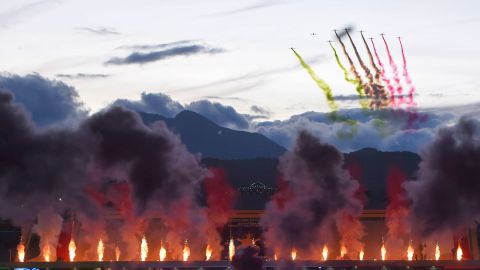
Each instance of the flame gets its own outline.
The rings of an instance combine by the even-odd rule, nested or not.
[[[235,247],[233,238],[231,238],[229,242],[229,260],[232,261],[233,257],[235,254]]]
[[[295,261],[297,254],[297,249],[296,248],[292,248],[291,255],[292,260]]]
[[[277,261],[278,259],[278,257],[276,253],[274,255],[274,260]]]
[[[188,244],[186,240],[184,245],[183,252],[183,261],[188,261],[188,259],[190,255],[190,247],[189,249]]]
[[[462,249],[460,245],[460,241],[459,240],[458,245],[456,252],[456,257],[458,261],[461,261],[462,259],[463,253]]]
[[[25,254],[25,247],[23,243],[21,241],[17,247],[18,259],[19,262],[24,262]]]
[[[382,261],[385,261],[386,257],[387,250],[386,249],[384,243],[382,243],[381,251],[381,255]]]
[[[148,251],[148,244],[146,239],[144,235],[141,241],[141,261],[145,261],[147,257]]]
[[[212,249],[210,245],[208,244],[207,244],[206,248],[206,252],[205,256],[206,254],[206,259],[207,261],[210,260],[210,259],[212,255],[213,250]]]
[[[359,253],[359,260],[362,261],[363,261],[364,256],[364,252],[362,248]]]
[[[102,239],[100,239],[98,243],[97,249],[98,261],[103,261],[104,251],[104,245]]]
[[[322,256],[324,261],[326,261],[328,257],[328,249],[327,245],[324,245],[322,252]]]
[[[347,250],[345,246],[343,244],[341,247],[340,254],[341,258],[345,258],[343,257],[347,254]]]
[[[118,262],[121,254],[121,252],[118,246],[116,246],[115,249],[116,262],[117,260]]]
[[[44,245],[42,249],[42,253],[45,261],[48,262],[50,262],[51,258],[51,254],[50,245],[46,244],[48,245]]]
[[[441,255],[440,250],[438,243],[437,242],[435,249],[435,259],[437,262],[440,258],[440,253]]]
[[[164,261],[166,257],[167,253],[165,247],[163,246],[163,242],[161,242],[161,245],[159,253],[159,257],[160,261]]]
[[[413,259],[414,252],[414,248],[412,247],[412,243],[410,242],[407,249],[407,257],[408,261],[412,261]]]
[[[76,254],[76,245],[72,238],[71,240],[68,247],[69,253],[70,262],[73,262],[76,255],[75,252]]]

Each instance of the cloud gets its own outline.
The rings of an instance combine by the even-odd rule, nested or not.
[[[9,91],[14,94],[15,101],[23,104],[30,113],[33,121],[40,126],[44,126],[62,122],[69,122],[75,119],[82,118],[88,113],[83,104],[78,99],[79,97],[77,91],[72,87],[60,81],[47,79],[37,74],[31,74],[23,76],[8,74],[0,74],[0,89]]]
[[[58,0],[46,0],[42,1],[38,1],[21,6],[6,12],[0,13],[0,27],[7,27],[12,24],[19,23],[23,20],[21,19],[29,18],[43,11],[52,5],[61,2]]]
[[[455,115],[448,113],[420,113],[427,120],[414,122],[412,128],[406,128],[408,120],[411,115],[404,111],[371,111],[366,113],[359,109],[342,110],[338,113],[343,116],[357,121],[357,124],[353,126],[340,122],[332,122],[328,113],[309,112],[299,115],[295,115],[286,120],[280,121],[269,121],[257,123],[251,126],[251,130],[258,132],[287,148],[291,146],[299,130],[305,129],[325,141],[336,146],[344,152],[349,152],[368,147],[374,148],[385,151],[406,151],[417,152],[427,143],[431,141],[437,129],[451,120],[455,119]]]
[[[234,9],[224,12],[217,14],[220,15],[230,15],[235,14],[242,13],[254,10],[265,8],[281,4],[283,2],[278,0],[276,1],[261,1],[257,3],[239,8],[238,9]]]
[[[202,115],[211,120],[219,125],[230,128],[239,129],[247,129],[249,126],[249,122],[247,118],[243,115],[237,112],[233,107],[224,105],[216,102],[211,102],[207,100],[202,100],[193,102],[186,106],[186,109],[196,112]]]
[[[172,100],[170,96],[160,93],[148,93],[142,92],[140,100],[135,101],[124,99],[118,99],[112,103],[114,105],[118,105],[123,106],[132,110],[150,113],[158,114],[169,118],[173,117],[185,108],[179,102]]]
[[[252,112],[265,116],[269,116],[273,113],[271,111],[267,109],[257,105],[252,105],[250,108]]]
[[[223,52],[223,49],[217,48],[208,47],[203,45],[197,45],[188,45],[175,47],[162,50],[146,52],[133,52],[125,57],[116,57],[112,58],[104,63],[107,65],[115,65],[138,64],[144,64],[159,61],[178,56],[188,56],[198,54],[215,54]]]
[[[115,30],[116,29],[105,27],[78,27],[80,28],[75,28],[77,31],[84,32],[92,34],[105,36],[106,35],[119,35],[120,33]]]
[[[78,73],[74,74],[56,74],[55,77],[63,79],[91,79],[106,78],[111,76],[108,74],[83,73]]]
[[[139,50],[146,50],[161,49],[170,47],[174,47],[182,45],[189,44],[193,43],[196,40],[179,40],[181,41],[177,41],[168,43],[151,44],[135,45],[119,46],[118,49]]]

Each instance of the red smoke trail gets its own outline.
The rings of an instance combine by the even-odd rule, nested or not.
[[[409,75],[407,67],[407,63],[406,59],[402,42],[400,37],[398,37],[399,42],[400,44],[403,62],[403,75],[407,83],[410,87],[409,94],[408,92],[409,99],[408,104],[413,104],[413,96],[416,90]]]
[[[388,44],[383,34],[381,35],[384,42],[389,59],[389,62],[393,72],[393,78],[395,82],[396,86],[396,89],[399,96],[399,104],[400,106],[403,102],[403,98],[402,93],[403,93],[403,89],[400,83],[400,77],[399,79],[398,69],[394,61],[388,46]]]
[[[373,38],[370,38],[372,45],[374,50],[375,56],[380,67],[380,72],[382,80],[385,82],[390,93],[390,103],[395,106],[395,90],[390,80],[386,75],[385,70],[385,68],[379,56],[375,45],[373,41]]]

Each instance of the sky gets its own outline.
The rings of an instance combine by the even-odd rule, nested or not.
[[[6,79],[1,86],[21,89],[13,91],[18,99],[29,96],[28,106],[34,117],[49,107],[58,109],[47,118],[39,120],[37,124],[66,118],[57,114],[79,117],[93,113],[113,103],[136,109],[158,106],[151,111],[173,117],[182,108],[198,112],[224,126],[260,132],[285,146],[289,145],[298,129],[308,125],[326,138],[333,138],[337,130],[328,125],[324,113],[330,111],[324,95],[301,66],[290,48],[294,47],[319,76],[330,85],[340,108],[364,120],[366,131],[357,137],[358,143],[333,141],[344,151],[370,146],[385,149],[418,151],[418,147],[434,135],[434,129],[455,119],[451,114],[459,115],[476,109],[480,98],[479,70],[476,66],[480,59],[477,30],[480,25],[479,1],[374,1],[252,0],[246,1],[212,0],[197,1],[193,0],[84,1],[62,0],[6,0],[0,2],[0,32],[2,39],[0,46],[0,72],[5,76],[20,76],[22,82]],[[368,130],[374,128],[373,118],[360,116],[358,102],[344,97],[355,95],[354,87],[344,81],[327,41],[334,40],[333,45],[340,51],[332,30],[352,26],[351,34],[364,60],[368,59],[359,34],[362,29],[366,36],[375,38],[382,61],[389,62],[379,34],[384,32],[396,63],[401,68],[401,55],[397,37],[401,36],[404,43],[409,72],[417,91],[415,98],[417,109],[433,116],[415,130],[390,136],[396,139],[382,146],[373,141]],[[49,101],[40,91],[34,96],[24,89],[32,83],[48,92]],[[63,100],[61,106],[51,105],[57,100]],[[398,125],[389,129],[403,129]],[[342,62],[348,63],[341,53]]]
[[[183,103],[207,98],[231,105],[241,112],[248,113],[252,104],[272,110],[271,119],[285,119],[292,115],[311,110],[328,111],[324,97],[300,66],[289,48],[294,47],[311,63],[316,72],[332,86],[335,95],[350,95],[354,93],[352,87],[344,82],[326,41],[333,38],[331,29],[354,25],[354,40],[360,42],[357,30],[365,30],[367,36],[378,38],[380,33],[386,34],[398,63],[400,63],[399,47],[394,37],[401,36],[404,40],[411,77],[418,90],[418,106],[425,107],[470,103],[477,100],[479,84],[477,80],[480,70],[476,66],[480,59],[477,30],[480,20],[478,1],[297,1],[280,0],[276,1],[258,0],[253,1],[205,0],[121,1],[17,0],[0,2],[0,32],[2,36],[0,71],[18,74],[38,73],[45,77],[62,80],[76,88],[82,101],[95,112],[117,98],[140,99],[140,92],[162,92]],[[186,40],[217,52],[201,52],[187,56],[177,56],[144,63],[108,64],[111,59],[124,57],[137,50],[131,46],[164,44]],[[344,102],[343,107],[356,107],[353,102]]]

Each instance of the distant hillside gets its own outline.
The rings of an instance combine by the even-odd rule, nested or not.
[[[260,134],[234,130],[222,127],[196,113],[186,110],[181,112],[173,118],[168,118],[155,114],[151,114],[140,112],[139,113],[145,123],[150,124],[156,121],[161,120],[165,121],[168,127],[181,136],[182,141],[192,153],[201,153],[204,158],[215,158],[227,160],[240,159],[269,158],[276,158],[283,154],[286,150],[281,146]]]
[[[392,173],[396,169],[402,172],[399,180],[409,179],[413,179],[418,168],[420,158],[417,154],[408,152],[382,152],[371,148],[368,148],[345,154],[345,168],[348,169],[353,177],[360,181],[366,195],[366,203],[365,207],[368,209],[383,209],[388,205],[387,188],[387,180]],[[207,167],[219,167],[225,170],[229,178],[229,180],[235,188],[247,187],[256,182],[260,182],[264,184],[268,187],[276,188],[278,159],[274,158],[264,158],[244,160],[223,160],[208,158],[202,160]],[[268,194],[257,194],[254,192],[241,195],[236,206],[237,209],[263,209],[269,198]]]

